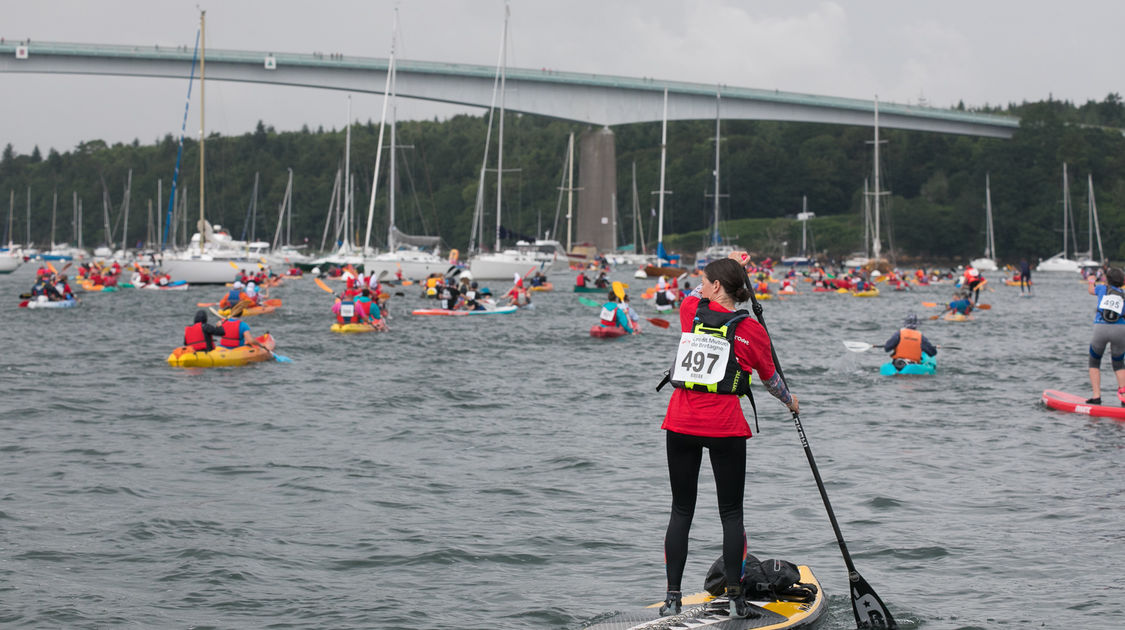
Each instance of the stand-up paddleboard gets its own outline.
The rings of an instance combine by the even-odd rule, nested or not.
[[[881,365],[880,370],[880,375],[931,375],[935,374],[937,366],[936,357],[923,353],[922,361],[917,363],[903,363],[900,367],[895,365],[895,361],[889,361]]]
[[[512,305],[486,310],[459,310],[437,309],[417,309],[412,311],[412,315],[458,316],[483,315],[505,314],[515,312],[518,308]]]
[[[1099,417],[1106,417],[1125,420],[1125,408],[1119,404],[1097,405],[1086,403],[1084,397],[1056,390],[1049,390],[1042,392],[1042,400],[1048,407],[1061,411],[1082,414]],[[1116,399],[1113,396],[1110,400]]]
[[[659,616],[659,604],[653,604],[642,611],[618,614],[603,621],[586,626],[586,630],[657,630],[699,628],[711,630],[783,630],[812,627],[820,620],[827,608],[826,600],[819,583],[808,567],[801,565],[799,569],[802,583],[816,585],[816,593],[811,602],[780,601],[752,601],[762,615],[758,618],[752,619],[729,618],[729,600],[705,592],[684,596],[681,614],[664,617]]]

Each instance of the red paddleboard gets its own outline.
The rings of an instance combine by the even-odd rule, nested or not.
[[[1086,403],[1083,397],[1055,390],[1047,389],[1042,394],[1042,400],[1048,407],[1061,411],[1076,413],[1099,417],[1106,417],[1125,420],[1125,407],[1118,405],[1097,405]]]

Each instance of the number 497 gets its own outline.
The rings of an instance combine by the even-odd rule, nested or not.
[[[682,367],[697,373],[705,371],[710,374],[720,355],[714,353],[694,352],[689,351],[685,355],[681,363]],[[706,370],[704,368],[704,363],[707,363]],[[706,362],[710,359],[710,363]]]

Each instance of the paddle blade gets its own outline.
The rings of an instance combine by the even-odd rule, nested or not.
[[[592,307],[601,308],[602,304],[590,299],[583,297],[579,297],[578,300],[581,304]]]
[[[619,299],[623,299],[625,293],[624,288],[624,284],[619,281],[614,281],[612,284],[612,289],[615,296]]]
[[[645,318],[648,322],[660,328],[665,328],[665,329],[670,327],[670,322],[666,320],[659,318]]]
[[[925,301],[921,304],[925,307],[935,307],[939,305],[935,302],[925,302]]]
[[[232,261],[228,261],[228,264],[233,268],[236,270],[239,270],[239,268],[237,264],[236,264]]]
[[[993,307],[992,306],[991,304],[979,304],[974,307],[981,310],[989,310]]]
[[[216,302],[198,302],[196,307],[209,307],[218,305],[218,303]]]
[[[323,290],[329,293],[335,293],[324,281],[319,278],[315,278],[314,281],[317,285],[319,287]]]
[[[292,359],[286,356],[274,353],[273,355],[276,362],[285,363],[291,363]]]
[[[842,341],[843,345],[850,351],[855,352],[864,352],[874,347],[873,345],[865,342],[853,341]]]
[[[848,577],[851,584],[851,595],[853,611],[858,628],[885,628],[890,629],[897,628],[897,624],[881,599],[859,573],[853,570]]]

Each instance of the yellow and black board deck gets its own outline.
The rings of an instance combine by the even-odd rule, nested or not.
[[[684,596],[682,613],[660,618],[658,603],[636,612],[618,614],[587,626],[585,630],[653,630],[695,628],[706,628],[710,630],[783,630],[811,628],[820,621],[826,610],[826,599],[818,581],[807,566],[800,565],[801,583],[816,585],[817,592],[813,601],[804,603],[784,601],[753,601],[762,614],[758,619],[731,619],[728,613],[729,604],[725,598],[717,598],[705,592]]]

